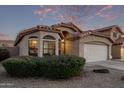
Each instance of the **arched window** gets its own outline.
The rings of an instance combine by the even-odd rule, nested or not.
[[[43,37],[43,56],[50,56],[55,55],[55,38],[53,36],[47,35]]]
[[[29,52],[29,56],[38,56],[38,38],[35,36],[31,36],[30,38],[29,36],[28,44]]]
[[[53,36],[47,35],[42,38],[44,39],[55,40],[55,38]]]

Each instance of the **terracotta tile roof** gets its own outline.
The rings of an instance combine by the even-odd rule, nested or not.
[[[112,38],[111,40],[110,37],[100,33],[99,31],[94,31],[90,30],[85,32],[80,36],[83,38],[88,36],[91,35],[97,36],[109,39],[112,43],[113,42]]]
[[[118,29],[120,33],[124,34],[124,33],[121,28],[117,25],[114,25],[110,26],[98,29],[93,30],[91,31],[99,32],[110,31],[110,29],[115,28],[117,28]]]
[[[14,45],[16,46],[22,39],[23,37],[32,33],[38,32],[41,31],[48,32],[57,33],[62,37],[63,37],[60,32],[60,30],[49,26],[39,25],[35,26],[37,27],[33,27],[22,31],[18,34]]]
[[[23,37],[29,34],[34,33],[39,31],[43,31],[50,32],[59,33],[61,37],[63,37],[59,29],[56,28],[62,26],[63,27],[67,27],[76,31],[79,31],[81,34],[82,32],[77,26],[72,23],[61,23],[59,24],[58,24],[50,26],[42,25],[38,25],[35,27],[30,28],[22,31],[18,34],[14,45],[16,46],[21,40]]]
[[[83,33],[83,31],[75,25],[74,24],[70,22],[66,23],[61,22],[60,24],[55,24],[50,27],[55,27],[53,28],[61,27],[66,27],[71,29],[75,31],[77,31],[81,33]]]
[[[117,28],[120,33],[122,33],[123,36],[124,34],[124,33],[120,27],[116,25],[111,26],[107,27],[106,27],[99,29],[94,30],[94,32],[99,32],[100,34],[105,36],[109,38],[111,37],[103,34],[104,33],[101,34],[101,32],[108,31],[110,31],[110,29],[115,28]],[[124,41],[124,37],[122,37],[120,38],[115,41],[113,41],[113,45],[120,44],[122,44]]]
[[[53,26],[38,25],[35,27],[30,28],[22,31],[18,34],[14,45],[16,46],[21,40],[25,35],[26,35],[40,31],[41,31],[51,32],[58,33],[62,38],[63,36],[61,32],[58,28],[59,27],[66,27],[74,30],[75,31],[79,32],[80,33],[73,37],[85,37],[89,35],[93,35],[102,37],[107,38],[111,40],[109,36],[103,34],[103,32],[101,35],[101,32],[106,31],[110,31],[110,29],[114,28],[112,27],[117,27],[115,28],[119,29],[119,31],[123,34],[124,34],[122,30],[121,30],[119,26],[115,25],[111,26],[98,29],[95,30],[83,31],[80,29],[75,25],[73,23],[69,22],[70,23],[63,23],[52,25]]]

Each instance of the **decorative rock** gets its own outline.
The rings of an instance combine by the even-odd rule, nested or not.
[[[98,73],[110,73],[108,69],[94,69],[93,72]]]

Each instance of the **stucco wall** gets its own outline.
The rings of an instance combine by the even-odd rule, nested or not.
[[[42,49],[43,51],[43,37],[47,35],[49,35],[53,36],[56,40],[55,39],[56,43],[56,47],[55,45],[56,49],[56,52],[55,50],[57,56],[59,53],[59,44],[58,46],[59,42],[59,39],[61,39],[58,33],[46,32],[41,31],[40,34],[40,43],[39,56],[42,57],[43,55],[42,56],[43,52]]]
[[[10,56],[10,57],[19,56],[19,47],[15,46],[17,47],[7,47],[8,52],[9,50]]]
[[[65,54],[72,55],[77,55],[78,57],[79,53],[79,39],[76,39],[72,40],[65,40]],[[63,27],[58,27],[58,29],[60,29],[62,31],[67,31],[69,34],[68,39],[70,37],[71,38],[79,33],[78,31],[75,31],[69,28]]]
[[[113,28],[107,31],[103,31],[102,33],[102,31],[100,32],[106,36],[109,36],[113,41],[119,38],[120,36],[121,38],[121,33],[119,32],[117,28],[113,27]],[[113,37],[113,32],[117,32],[118,34],[118,36],[116,37],[117,38]]]
[[[117,28],[113,28],[110,34],[111,39],[114,41],[121,37],[121,33],[119,32]],[[113,32],[117,32],[117,34],[118,32],[117,37],[113,37]]]
[[[120,48],[121,50],[121,45],[113,45],[112,48],[112,58],[115,59],[120,59],[121,57],[121,52]]]
[[[29,35],[27,35],[24,37],[23,38],[19,44],[18,43],[19,49],[19,56],[28,56],[29,55],[28,52],[28,41],[29,37],[33,36],[37,36],[38,38],[38,56],[41,57],[42,57],[42,54],[43,50],[42,52],[43,48],[43,37],[47,35],[50,35],[54,37],[55,39],[56,37],[56,50],[58,50],[58,39],[60,39],[60,35],[59,37],[58,33],[55,33],[47,32],[40,31]],[[56,55],[58,55],[58,51],[54,51],[56,52]]]
[[[28,41],[29,37],[33,36],[37,36],[39,39],[40,33],[41,32],[37,32],[29,35],[24,36],[23,38],[18,45],[19,47],[19,56],[28,56]]]
[[[108,45],[108,56],[110,60],[111,56],[111,48],[112,44],[111,41],[105,38],[100,37],[91,35],[80,39],[79,44],[79,56],[82,57],[84,56],[84,44],[90,42],[90,43],[93,42],[91,43],[97,42],[101,42],[107,45]]]
[[[66,53],[64,53],[70,55],[74,55],[78,56],[79,54],[79,40],[66,40],[65,46],[66,48],[65,47],[66,51],[65,49]]]

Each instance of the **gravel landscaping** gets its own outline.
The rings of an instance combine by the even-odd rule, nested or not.
[[[86,65],[85,70],[80,76],[65,80],[53,80],[42,78],[34,77],[36,78],[19,78],[11,77],[5,72],[4,68],[0,65],[0,86],[1,88],[6,87],[4,88],[9,87],[13,87],[18,88],[16,87],[23,88],[115,88],[113,87],[123,88],[124,86],[124,81],[122,81],[120,80],[121,76],[123,76],[124,75],[124,71],[113,69],[107,68],[100,66],[87,66]],[[94,69],[107,69],[111,72],[109,73],[104,74],[102,73],[94,73],[92,70]]]

